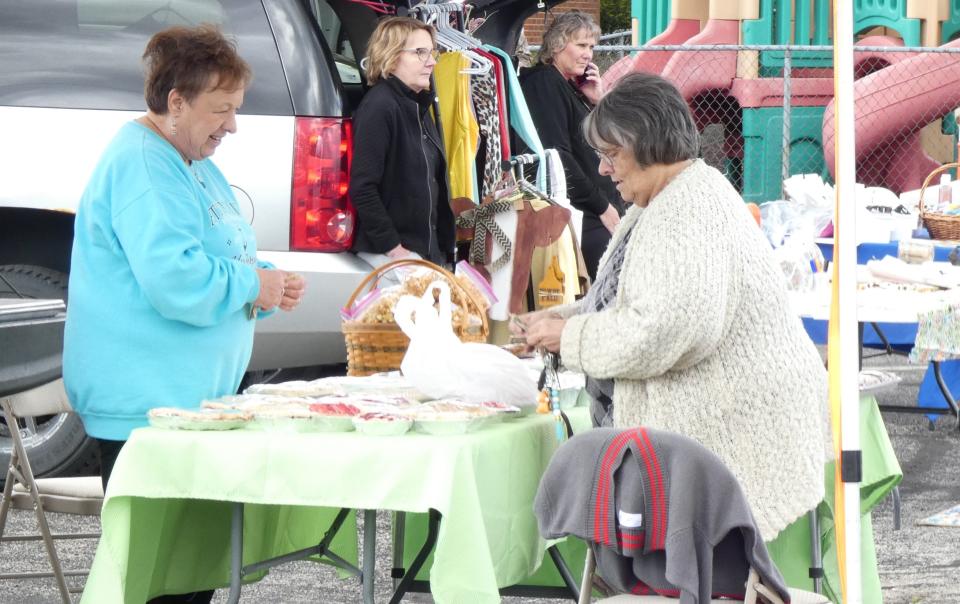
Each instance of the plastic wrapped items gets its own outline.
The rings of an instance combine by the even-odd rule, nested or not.
[[[799,239],[791,238],[782,246],[774,250],[774,256],[783,271],[788,290],[801,292],[814,290],[816,286],[816,274],[824,271],[824,261],[822,253],[817,245],[811,241],[804,241]]]

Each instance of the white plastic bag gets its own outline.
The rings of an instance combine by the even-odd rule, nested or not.
[[[437,281],[430,285],[423,297],[405,296],[400,298],[394,312],[397,323],[410,339],[410,344],[401,363],[401,371],[415,388],[435,399],[453,397],[476,403],[494,401],[518,406],[522,408],[535,406],[537,393],[536,384],[521,360],[499,347],[487,344],[461,342],[452,331],[450,293],[447,282]],[[437,309],[433,305],[433,292],[436,288],[440,293]]]

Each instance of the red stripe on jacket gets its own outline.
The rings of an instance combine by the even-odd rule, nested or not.
[[[606,451],[601,465],[594,511],[594,541],[601,544],[612,545],[610,538],[607,522],[609,518],[609,509],[607,492],[609,488],[609,471],[614,461],[630,438],[629,432],[624,432],[615,437]]]
[[[650,441],[648,432],[643,428],[641,428],[641,433],[650,450],[653,461],[655,473],[655,479],[658,485],[659,492],[663,495],[660,500],[660,512],[659,519],[662,527],[660,535],[659,547],[664,549],[667,526],[667,519],[666,498],[664,490],[662,474],[658,458]]]

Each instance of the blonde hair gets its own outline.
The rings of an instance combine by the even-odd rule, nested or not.
[[[577,10],[573,10],[559,15],[553,20],[542,38],[542,44],[539,55],[539,62],[546,64],[552,64],[556,54],[562,51],[569,41],[580,32],[584,31],[590,34],[597,40],[601,32],[600,28],[589,13]]]
[[[428,32],[435,46],[435,31],[432,26],[412,18],[406,17],[390,17],[380,21],[369,39],[367,50],[365,73],[369,85],[373,85],[378,81],[387,77],[394,68],[410,34],[420,30]]]

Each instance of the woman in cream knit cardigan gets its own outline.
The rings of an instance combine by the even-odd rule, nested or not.
[[[694,438],[720,456],[741,482],[765,542],[773,539],[783,529],[818,504],[824,496],[824,463],[829,456],[826,375],[820,356],[790,308],[784,281],[768,244],[741,199],[723,175],[697,158],[700,139],[686,104],[674,86],[659,76],[633,73],[606,95],[584,123],[585,135],[601,157],[600,172],[610,177],[630,206],[601,260],[597,281],[585,298],[575,304],[521,316],[529,345],[559,352],[566,367],[586,374],[595,425],[647,426],[676,432]]]

